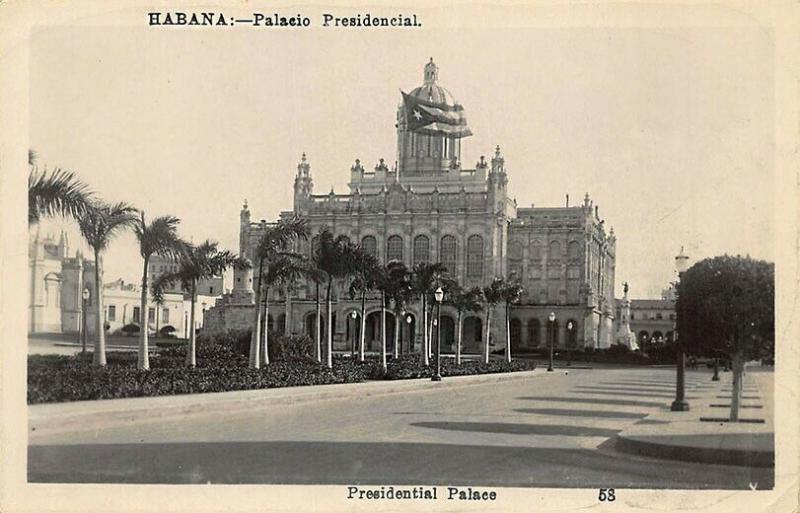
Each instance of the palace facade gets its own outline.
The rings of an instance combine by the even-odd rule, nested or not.
[[[356,159],[349,171],[349,194],[315,194],[311,162],[303,153],[294,176],[294,210],[281,213],[282,217],[300,216],[308,220],[312,235],[324,227],[357,241],[383,263],[399,259],[410,267],[419,262],[442,262],[463,287],[486,286],[495,276],[516,277],[526,291],[511,311],[510,332],[513,352],[546,345],[552,335],[558,347],[607,347],[614,342],[614,280],[616,240],[612,229],[607,229],[588,193],[577,206],[520,208],[508,193],[509,171],[499,145],[488,160],[483,155],[473,167],[466,167],[461,158],[463,141],[470,133],[462,107],[438,81],[438,67],[431,61],[424,68],[423,84],[406,95],[439,113],[459,115],[457,128],[432,125],[426,130],[411,129],[418,111],[409,109],[405,99],[397,110],[397,160],[391,167],[382,157],[371,167]],[[314,333],[316,294],[314,283],[301,283],[288,290],[271,290],[269,327],[289,333]],[[206,329],[248,328],[253,318],[253,271],[235,271],[233,289],[206,313]],[[334,294],[333,336],[335,349],[349,349],[359,325],[360,303],[347,295],[347,284],[341,283]],[[240,213],[239,252],[253,260],[254,247],[267,222],[254,222],[246,201]],[[419,304],[411,304],[403,314],[400,342],[403,351],[420,348],[421,335]],[[466,315],[463,332],[464,352],[481,352],[485,312]],[[373,351],[380,347],[380,310],[376,295],[367,304],[366,342]],[[454,347],[456,311],[446,305],[442,307],[442,349],[446,352]],[[506,336],[502,308],[497,308],[492,324],[492,343],[501,349]],[[387,335],[390,347],[394,338],[394,313],[388,312]],[[296,250],[309,255],[312,241],[297,242]],[[553,333],[547,320],[551,312],[557,315]]]

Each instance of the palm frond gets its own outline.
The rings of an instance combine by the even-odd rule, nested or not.
[[[55,168],[50,174],[46,171],[40,172],[34,169],[30,170],[28,189],[28,221],[30,225],[36,223],[43,217],[49,217],[57,215],[72,217],[77,219],[88,207],[93,195],[88,185],[78,179],[73,172]]]

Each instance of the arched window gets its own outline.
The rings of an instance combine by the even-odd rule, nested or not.
[[[413,264],[430,262],[430,245],[429,238],[424,235],[419,235],[414,239],[413,248]]]
[[[579,259],[580,255],[580,243],[577,241],[571,241],[568,245],[568,260],[575,260]]]
[[[374,236],[364,236],[361,242],[362,248],[365,253],[372,256],[377,257],[377,244],[376,240]]]
[[[484,247],[483,238],[479,235],[471,235],[467,241],[467,277],[473,279],[481,279],[483,275],[483,259]]]
[[[509,259],[508,274],[509,276],[514,275],[518,278],[523,278],[522,273],[523,247],[521,241],[512,241],[509,245]]]
[[[447,268],[449,273],[455,273],[457,269],[457,242],[455,237],[451,235],[446,235],[441,238],[440,258],[440,262]]]
[[[529,347],[537,347],[540,343],[540,322],[536,319],[530,319],[527,324],[527,339]]]
[[[387,243],[387,249],[386,258],[387,262],[392,260],[403,261],[403,242],[402,237],[397,235],[393,235],[388,238]]]
[[[509,334],[512,350],[518,350],[521,342],[521,320],[513,318],[509,322]]]
[[[319,249],[320,243],[320,239],[319,235],[315,235],[312,239],[310,247],[310,257],[312,258],[315,256]]]
[[[561,259],[561,246],[560,241],[554,240],[549,243],[549,250],[548,259]]]
[[[537,240],[534,240],[531,245],[530,252],[530,258],[536,260],[541,259],[542,257],[541,243]]]

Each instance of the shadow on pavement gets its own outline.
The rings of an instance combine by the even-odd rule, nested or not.
[[[446,430],[492,433],[507,434],[536,435],[580,436],[612,437],[621,430],[562,425],[545,425],[510,423],[451,422],[418,422],[409,424],[412,426]]]
[[[606,418],[633,419],[640,419],[646,417],[648,413],[640,413],[622,412],[602,410],[578,410],[570,409],[540,408],[536,409],[532,408],[521,408],[513,410],[517,412],[546,415],[561,416],[578,416],[583,417]]]
[[[519,397],[516,399],[526,400],[558,402],[573,403],[598,404],[603,404],[623,406],[660,407],[664,405],[664,402],[655,402],[620,399],[604,399],[582,398],[570,397],[532,396],[528,396],[524,397]]]
[[[646,392],[642,392],[628,391],[624,389],[619,389],[595,387],[582,387],[579,390],[577,386],[573,393],[585,394],[614,395],[637,397],[643,397],[662,398],[667,399],[675,397],[675,394]],[[699,398],[692,396],[686,396],[686,400],[693,400]]]
[[[272,441],[259,442],[45,445],[28,447],[28,481],[33,482],[220,484],[277,484],[406,485],[501,486],[579,488],[608,487],[702,489],[748,489],[748,483],[758,481],[762,487],[773,480],[772,470],[727,467],[633,458],[591,450],[462,445],[458,444]]]

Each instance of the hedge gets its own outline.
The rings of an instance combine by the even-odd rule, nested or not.
[[[40,403],[229,391],[308,385],[361,382],[372,379],[391,380],[431,377],[434,367],[423,365],[418,354],[403,355],[397,360],[389,360],[386,372],[381,368],[379,358],[370,355],[365,362],[337,355],[331,370],[307,356],[311,346],[308,337],[275,337],[275,358],[261,369],[249,369],[245,348],[249,343],[249,332],[228,332],[198,337],[196,368],[188,368],[185,363],[186,346],[163,348],[150,361],[151,370],[141,371],[136,368],[137,356],[135,352],[107,352],[107,366],[102,368],[91,365],[91,354],[70,356],[50,355],[29,355],[28,360],[28,404]],[[460,367],[452,359],[442,359],[442,376],[449,376],[532,370],[535,362],[520,359],[509,364],[502,360],[492,360],[489,364],[465,359]]]

